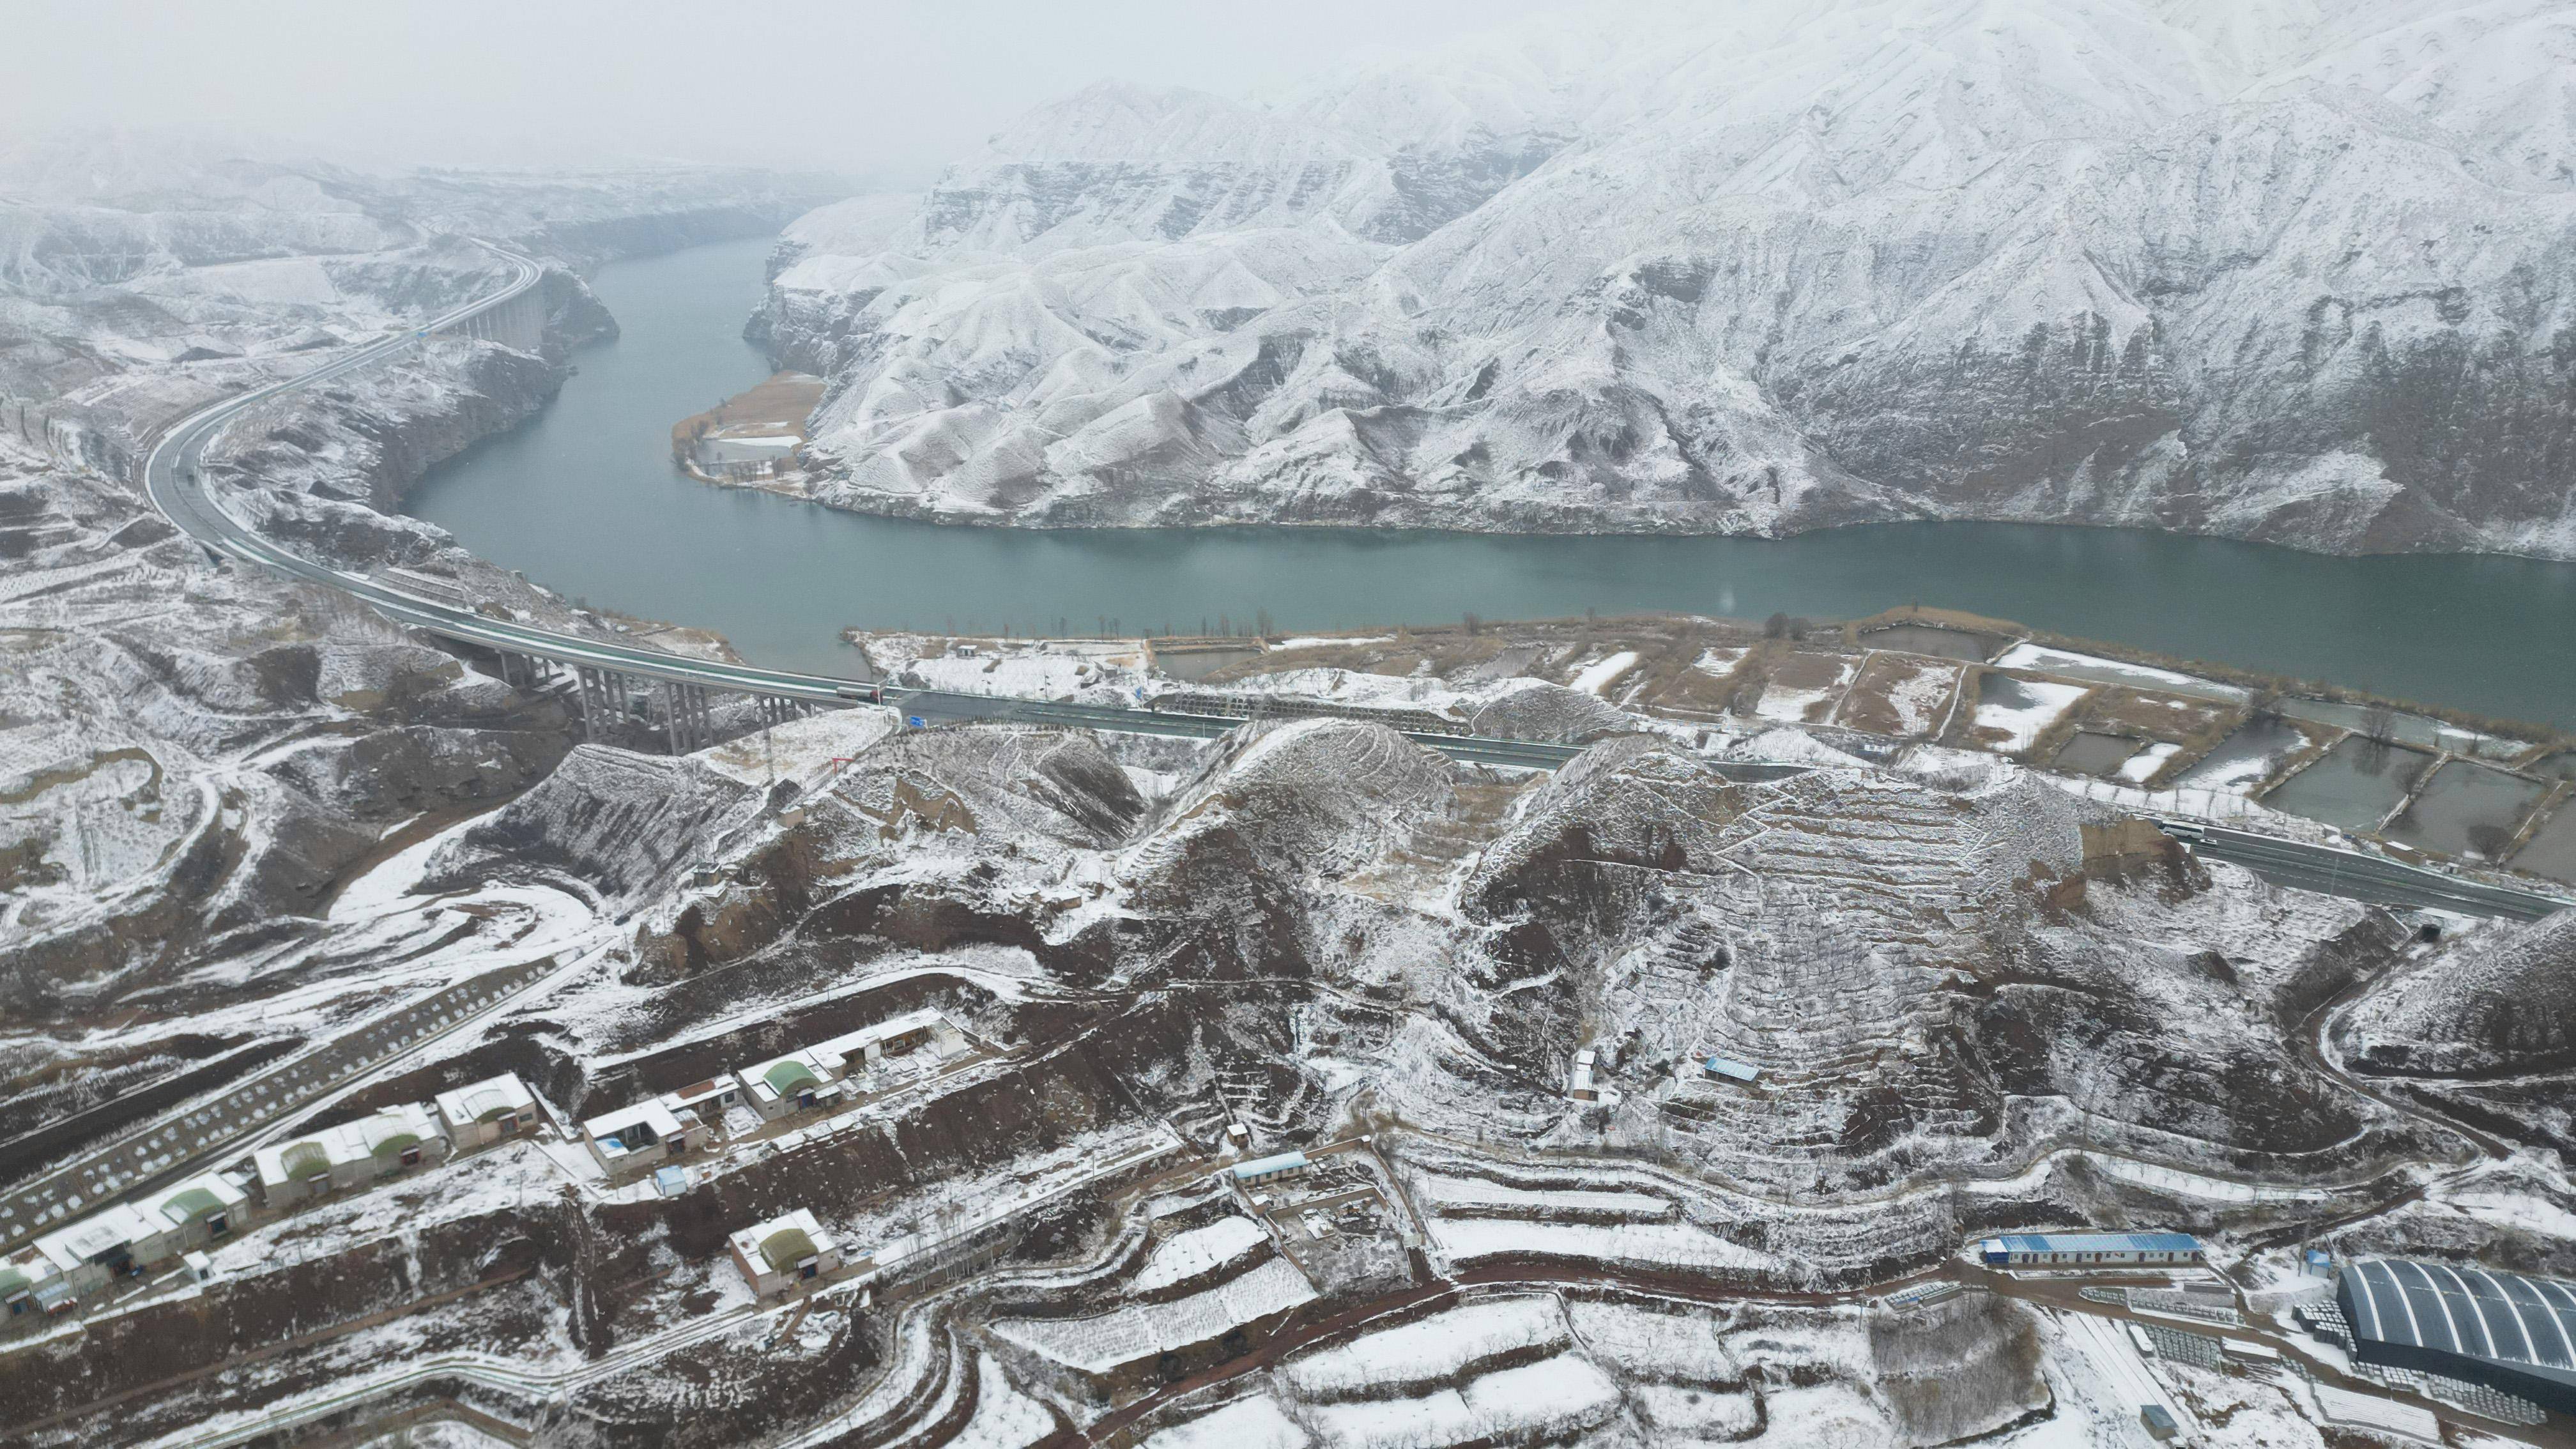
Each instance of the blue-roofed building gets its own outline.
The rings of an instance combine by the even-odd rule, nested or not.
[[[1732,1082],[1751,1082],[1762,1076],[1762,1069],[1749,1062],[1740,1062],[1732,1057],[1711,1057],[1699,1064],[1699,1069],[1713,1077],[1723,1077]]]
[[[2140,1233],[2083,1233],[2008,1235],[1983,1241],[1980,1252],[1988,1266],[2020,1267],[2187,1266],[2204,1262],[2203,1246],[2192,1235],[2167,1232]]]
[[[1233,1164],[1224,1169],[1238,1184],[1248,1187],[1306,1170],[1310,1164],[1305,1154],[1297,1150]]]
[[[2355,1360],[2461,1379],[2525,1398],[2558,1414],[2576,1414],[2576,1283],[2466,1265],[2365,1256],[2345,1265],[2335,1292]]]

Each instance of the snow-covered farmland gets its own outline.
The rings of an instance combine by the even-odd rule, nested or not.
[[[1383,1389],[1448,1382],[1479,1362],[1527,1350],[1563,1346],[1568,1335],[1564,1311],[1552,1295],[1535,1295],[1473,1302],[1395,1327],[1368,1333],[1337,1346],[1301,1355],[1282,1366],[1282,1378],[1303,1398],[1317,1400],[1383,1396]]]
[[[2014,753],[2028,748],[2089,690],[2085,686],[2046,680],[2024,680],[1998,674],[1982,676],[1980,696],[1972,721],[1979,737],[2003,753]]]
[[[1997,667],[2051,673],[2074,679],[2186,694],[2229,703],[2241,703],[2249,696],[2243,688],[2161,668],[2039,645],[2025,641],[2007,650],[1993,661]]]

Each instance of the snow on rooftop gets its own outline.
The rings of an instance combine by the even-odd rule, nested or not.
[[[35,1248],[64,1271],[72,1270],[97,1256],[156,1235],[168,1227],[130,1204],[117,1203],[35,1240]]]
[[[2006,1251],[2038,1252],[2198,1252],[2200,1242],[2191,1235],[2171,1232],[2125,1232],[2115,1233],[2012,1234],[1996,1239]]]
[[[657,1099],[648,1099],[625,1108],[586,1119],[582,1124],[583,1133],[597,1141],[616,1137],[637,1124],[651,1127],[658,1137],[666,1138],[679,1135],[682,1130],[681,1125],[671,1111]]]
[[[1231,1164],[1224,1170],[1235,1178],[1242,1179],[1301,1169],[1309,1165],[1307,1157],[1300,1151],[1290,1151]]]
[[[767,1264],[772,1270],[783,1270],[808,1253],[829,1252],[835,1240],[821,1225],[811,1210],[800,1208],[732,1233],[730,1240],[733,1250],[747,1259]],[[774,1260],[765,1253],[775,1241],[783,1238],[780,1248],[784,1260]]]
[[[438,1094],[434,1100],[441,1113],[452,1123],[462,1125],[516,1112],[536,1104],[535,1095],[512,1073],[505,1073]]]

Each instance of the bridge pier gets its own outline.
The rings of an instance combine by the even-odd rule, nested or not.
[[[579,666],[576,673],[584,742],[597,742],[601,732],[600,718],[606,706],[599,671],[589,666]]]
[[[660,690],[662,729],[667,747],[672,754],[691,753],[712,743],[714,729],[712,708],[706,686],[682,682],[667,682]]]
[[[542,347],[546,311],[535,287],[504,302],[482,309],[439,330],[439,335],[474,341],[489,341],[521,351],[534,352]]]
[[[654,681],[648,693],[636,679],[614,670],[592,665],[568,665],[578,697],[585,743],[614,743],[621,726],[633,723],[640,717],[646,729],[660,734],[665,748],[674,755],[694,752],[715,743],[714,692],[706,685],[676,681]],[[817,707],[814,702],[765,694],[752,694],[755,715],[763,729],[813,715]],[[504,653],[504,676],[536,674],[548,667],[546,661],[523,656],[515,663]]]

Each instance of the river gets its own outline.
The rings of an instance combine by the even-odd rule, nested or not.
[[[602,267],[593,283],[624,335],[583,351],[559,399],[527,426],[484,443],[426,477],[406,505],[477,553],[563,593],[640,616],[720,630],[753,662],[831,673],[849,672],[843,626],[1031,632],[1070,627],[1186,632],[1265,609],[1279,629],[1308,631],[1441,622],[1656,610],[1846,618],[1916,602],[2012,619],[2065,634],[2367,688],[2408,699],[2576,727],[2576,565],[2491,556],[2338,557],[2137,530],[1970,523],[1869,525],[1775,540],[1654,537],[1552,537],[1270,528],[1046,531],[941,526],[868,517],[685,479],[668,459],[669,427],[767,375],[767,362],[739,334],[761,295],[766,241],[743,241]]]

